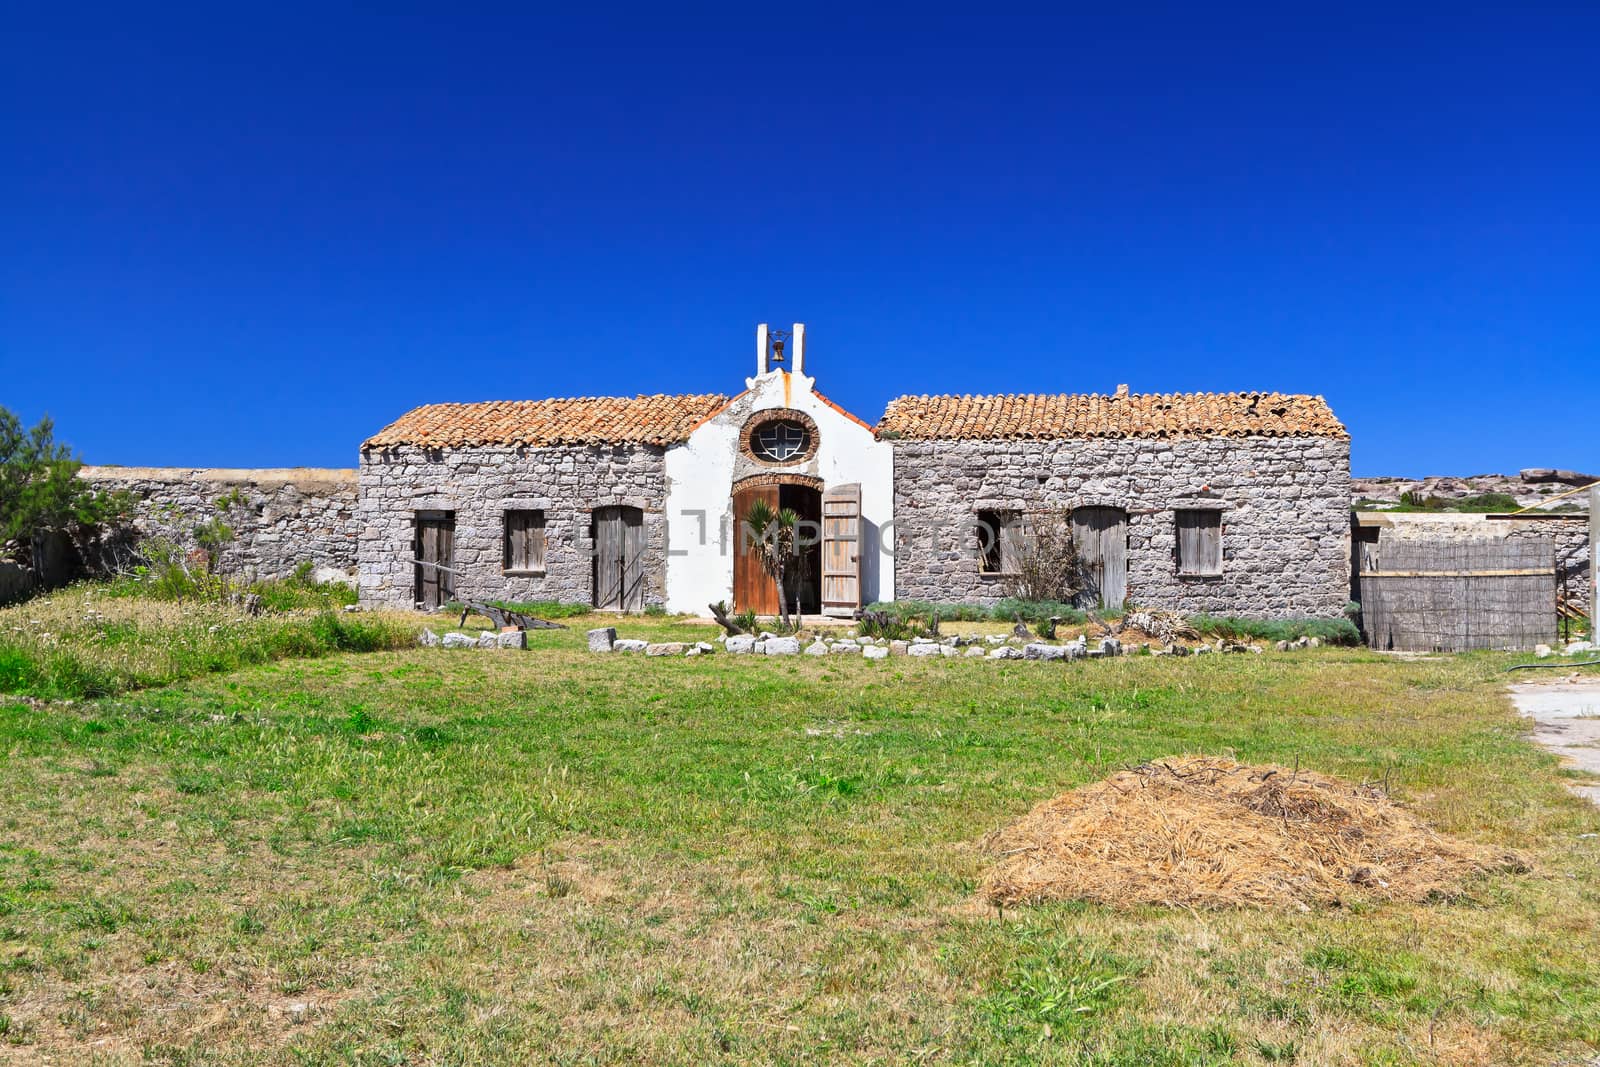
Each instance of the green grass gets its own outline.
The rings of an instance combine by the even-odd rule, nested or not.
[[[0,611],[0,693],[60,700],[106,696],[280,659],[399,648],[414,644],[418,626],[408,618],[369,614],[345,615],[326,609],[251,617],[219,604],[150,601],[97,585],[80,585]]]
[[[1245,638],[1269,642],[1284,640],[1296,640],[1302,636],[1315,637],[1328,644],[1353,646],[1360,643],[1360,633],[1350,619],[1308,619],[1268,620],[1200,615],[1191,617],[1189,621],[1204,636],[1216,637]]]
[[[554,601],[529,601],[525,602],[492,600],[485,602],[491,606],[506,610],[530,615],[548,621],[554,621],[588,615],[594,610],[591,605]],[[457,614],[458,618],[463,608],[462,603],[451,601],[440,610],[443,615]]]
[[[1552,759],[1529,745],[1500,695],[1502,657],[1400,661],[1361,650],[1057,663],[827,657],[658,659],[585,653],[582,619],[569,630],[533,632],[529,653],[426,649],[282,661],[90,703],[0,705],[0,1059],[217,1064],[565,1063],[1381,1064],[1585,1062],[1600,1045],[1600,848],[1600,815],[1566,793]],[[1303,913],[1133,911],[1070,903],[997,914],[972,902],[986,861],[973,842],[1045,798],[1132,762],[1182,752],[1214,752],[1381,780],[1444,832],[1525,850],[1534,870],[1473,884],[1462,901]],[[611,619],[626,636],[683,640],[712,634],[680,619]]]

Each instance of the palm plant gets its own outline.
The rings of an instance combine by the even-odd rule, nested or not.
[[[777,588],[780,618],[783,626],[790,631],[798,628],[789,611],[789,582],[791,571],[798,558],[796,550],[796,535],[799,516],[791,509],[774,509],[767,501],[758,499],[751,504],[746,514],[747,536],[753,535],[753,548],[762,567],[774,580]]]

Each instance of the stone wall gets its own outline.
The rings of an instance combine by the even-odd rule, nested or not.
[[[437,450],[408,447],[363,452],[360,474],[359,544],[360,594],[366,604],[411,607],[415,601],[414,531],[416,511],[441,510],[455,513],[453,554],[457,595],[518,602],[538,600],[593,603],[592,510],[618,504],[642,509],[646,539],[645,603],[658,604],[665,600],[666,517],[664,451],[659,447],[622,445],[524,449],[504,446]],[[504,573],[504,511],[533,508],[544,511],[545,572],[537,575]]]
[[[978,509],[1037,511],[1106,504],[1128,511],[1128,599],[1137,604],[1186,612],[1258,617],[1336,617],[1349,599],[1349,442],[1332,438],[1229,438],[1204,440],[1114,439],[1042,441],[895,441],[895,591],[898,598],[991,603],[1007,595],[1003,580],[980,573],[980,544],[974,526]],[[1224,569],[1219,576],[1191,577],[1177,575],[1175,508],[1222,506]]]
[[[85,466],[78,475],[102,491],[126,490],[135,499],[134,526],[138,536],[168,538],[188,551],[196,550],[194,528],[220,515],[237,536],[220,554],[219,565],[224,572],[265,578],[284,577],[306,562],[354,575],[355,568],[357,481],[355,470],[310,468],[260,469],[173,468]],[[216,501],[236,496],[239,501],[220,511]]]

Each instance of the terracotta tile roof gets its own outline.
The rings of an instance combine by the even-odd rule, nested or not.
[[[1308,436],[1348,437],[1347,432],[1321,396],[1252,392],[1130,395],[1120,389],[1116,395],[903,396],[891,402],[875,430],[880,438],[929,439],[1182,438],[1265,436],[1273,437]]]
[[[480,445],[507,445],[537,447],[561,445],[631,443],[664,446],[685,440],[694,427],[727,403],[728,397],[718,394],[546,399],[537,401],[503,401],[429,404],[413,409],[363,443],[363,450],[396,446],[456,447]]]

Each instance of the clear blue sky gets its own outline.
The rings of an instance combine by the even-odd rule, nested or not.
[[[819,388],[870,422],[899,393],[1274,389],[1325,394],[1352,431],[1357,474],[1477,473],[1535,466],[1600,467],[1600,6],[1258,7],[1089,5],[1040,15],[908,5],[866,16],[856,6],[762,5],[571,16],[578,5],[416,9],[355,17],[315,6],[11,4],[0,54],[0,401],[31,421],[46,412],[91,463],[354,466],[359,440],[418,402],[669,391],[738,391],[751,368],[754,324],[806,321]]]

